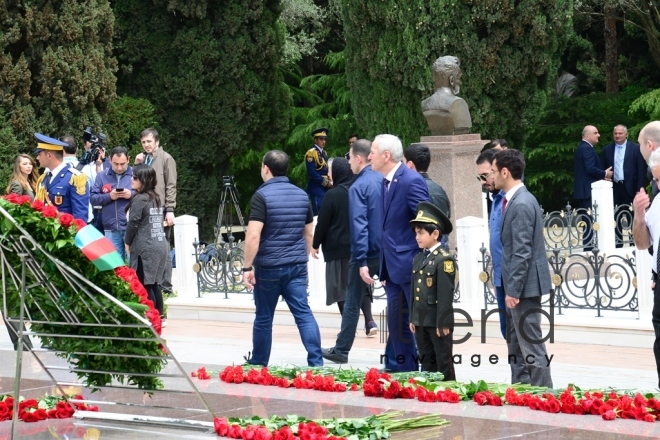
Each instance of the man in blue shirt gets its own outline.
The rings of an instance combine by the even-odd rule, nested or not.
[[[497,151],[490,149],[481,153],[476,160],[478,176],[477,177],[481,184],[483,189],[488,191],[492,198],[492,203],[489,218],[490,241],[489,248],[491,256],[492,269],[492,283],[495,288],[498,307],[501,333],[506,340],[507,335],[506,310],[504,290],[502,288],[501,270],[502,256],[502,244],[500,236],[500,229],[502,218],[502,201],[505,195],[504,191],[495,188],[493,174],[491,171],[491,166],[493,159]]]
[[[354,143],[349,152],[349,162],[356,179],[349,189],[349,210],[351,245],[351,255],[349,265],[348,283],[341,328],[334,347],[323,350],[323,358],[339,364],[348,363],[348,354],[352,347],[359,319],[361,301],[369,291],[369,287],[373,282],[372,276],[379,274],[383,201],[382,191],[383,185],[383,175],[372,170],[369,159],[371,142],[362,138]],[[372,329],[376,329],[376,324],[372,322],[367,324],[367,334]]]

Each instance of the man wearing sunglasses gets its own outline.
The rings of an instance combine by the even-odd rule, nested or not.
[[[501,272],[502,252],[502,244],[500,236],[500,227],[502,219],[502,202],[505,195],[504,191],[496,189],[491,165],[494,157],[497,151],[493,149],[488,149],[481,153],[476,160],[477,168],[477,179],[481,184],[483,189],[488,191],[487,200],[491,201],[489,215],[490,242],[489,247],[492,265],[492,283],[496,291],[496,296],[499,312],[500,327],[502,334],[505,339],[507,330],[505,296],[502,286]]]

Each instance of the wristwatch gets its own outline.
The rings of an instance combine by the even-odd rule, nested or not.
[[[249,272],[253,270],[253,266],[248,266],[250,267],[243,267],[242,270],[244,272]]]

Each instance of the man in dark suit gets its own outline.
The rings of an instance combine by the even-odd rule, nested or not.
[[[582,133],[582,139],[577,148],[574,157],[575,170],[574,191],[574,207],[587,209],[592,207],[591,190],[591,184],[596,181],[603,179],[612,179],[612,168],[604,169],[596,152],[593,146],[598,142],[600,135],[596,127],[592,126],[585,126]],[[592,231],[591,220],[587,220],[583,234],[583,241],[585,252],[591,250],[591,246],[587,246],[592,242]]]
[[[613,130],[614,142],[604,147],[602,154],[603,166],[607,168],[612,168],[613,174],[613,200],[615,206],[631,205],[635,195],[645,185],[646,163],[641,153],[639,144],[627,140],[628,133],[625,125],[616,125]],[[617,247],[622,247],[622,231],[624,226],[632,228],[632,212],[626,209],[617,216],[617,226],[616,231]]]
[[[550,361],[547,354],[541,329],[541,296],[551,292],[551,282],[543,232],[543,213],[535,197],[528,192],[521,180],[526,165],[522,154],[519,150],[510,149],[499,152],[495,157],[492,166],[496,188],[505,191],[506,195],[503,201],[503,215],[501,227],[502,255],[502,278],[508,317],[508,322],[513,323],[507,334],[508,357],[512,368],[512,383],[524,383],[552,388]]]
[[[409,223],[416,217],[418,203],[430,200],[426,183],[420,174],[406,167],[403,163],[403,150],[401,140],[393,135],[381,134],[374,139],[369,157],[373,170],[381,173],[385,178],[383,182],[383,209],[381,247],[381,280],[385,281],[388,311],[387,315],[389,334],[385,360],[386,369],[403,372],[418,371],[418,365],[414,337],[409,327],[410,294],[412,266],[413,260],[418,251],[418,245]]]

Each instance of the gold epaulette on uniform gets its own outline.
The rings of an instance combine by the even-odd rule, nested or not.
[[[36,188],[35,199],[45,203],[46,199],[47,191],[44,184],[43,185],[44,178],[45,180],[46,173],[45,173],[40,176],[38,180],[37,179]]]
[[[72,176],[69,182],[69,184],[75,185],[77,194],[82,195],[86,194],[87,190],[87,176],[82,173],[74,167],[68,167],[68,171],[72,173]]]
[[[319,170],[325,167],[326,166],[326,162],[324,158],[320,155],[317,149],[318,148],[310,148],[312,149],[308,150],[305,156],[307,162],[311,162],[314,161],[316,165],[316,169]]]

